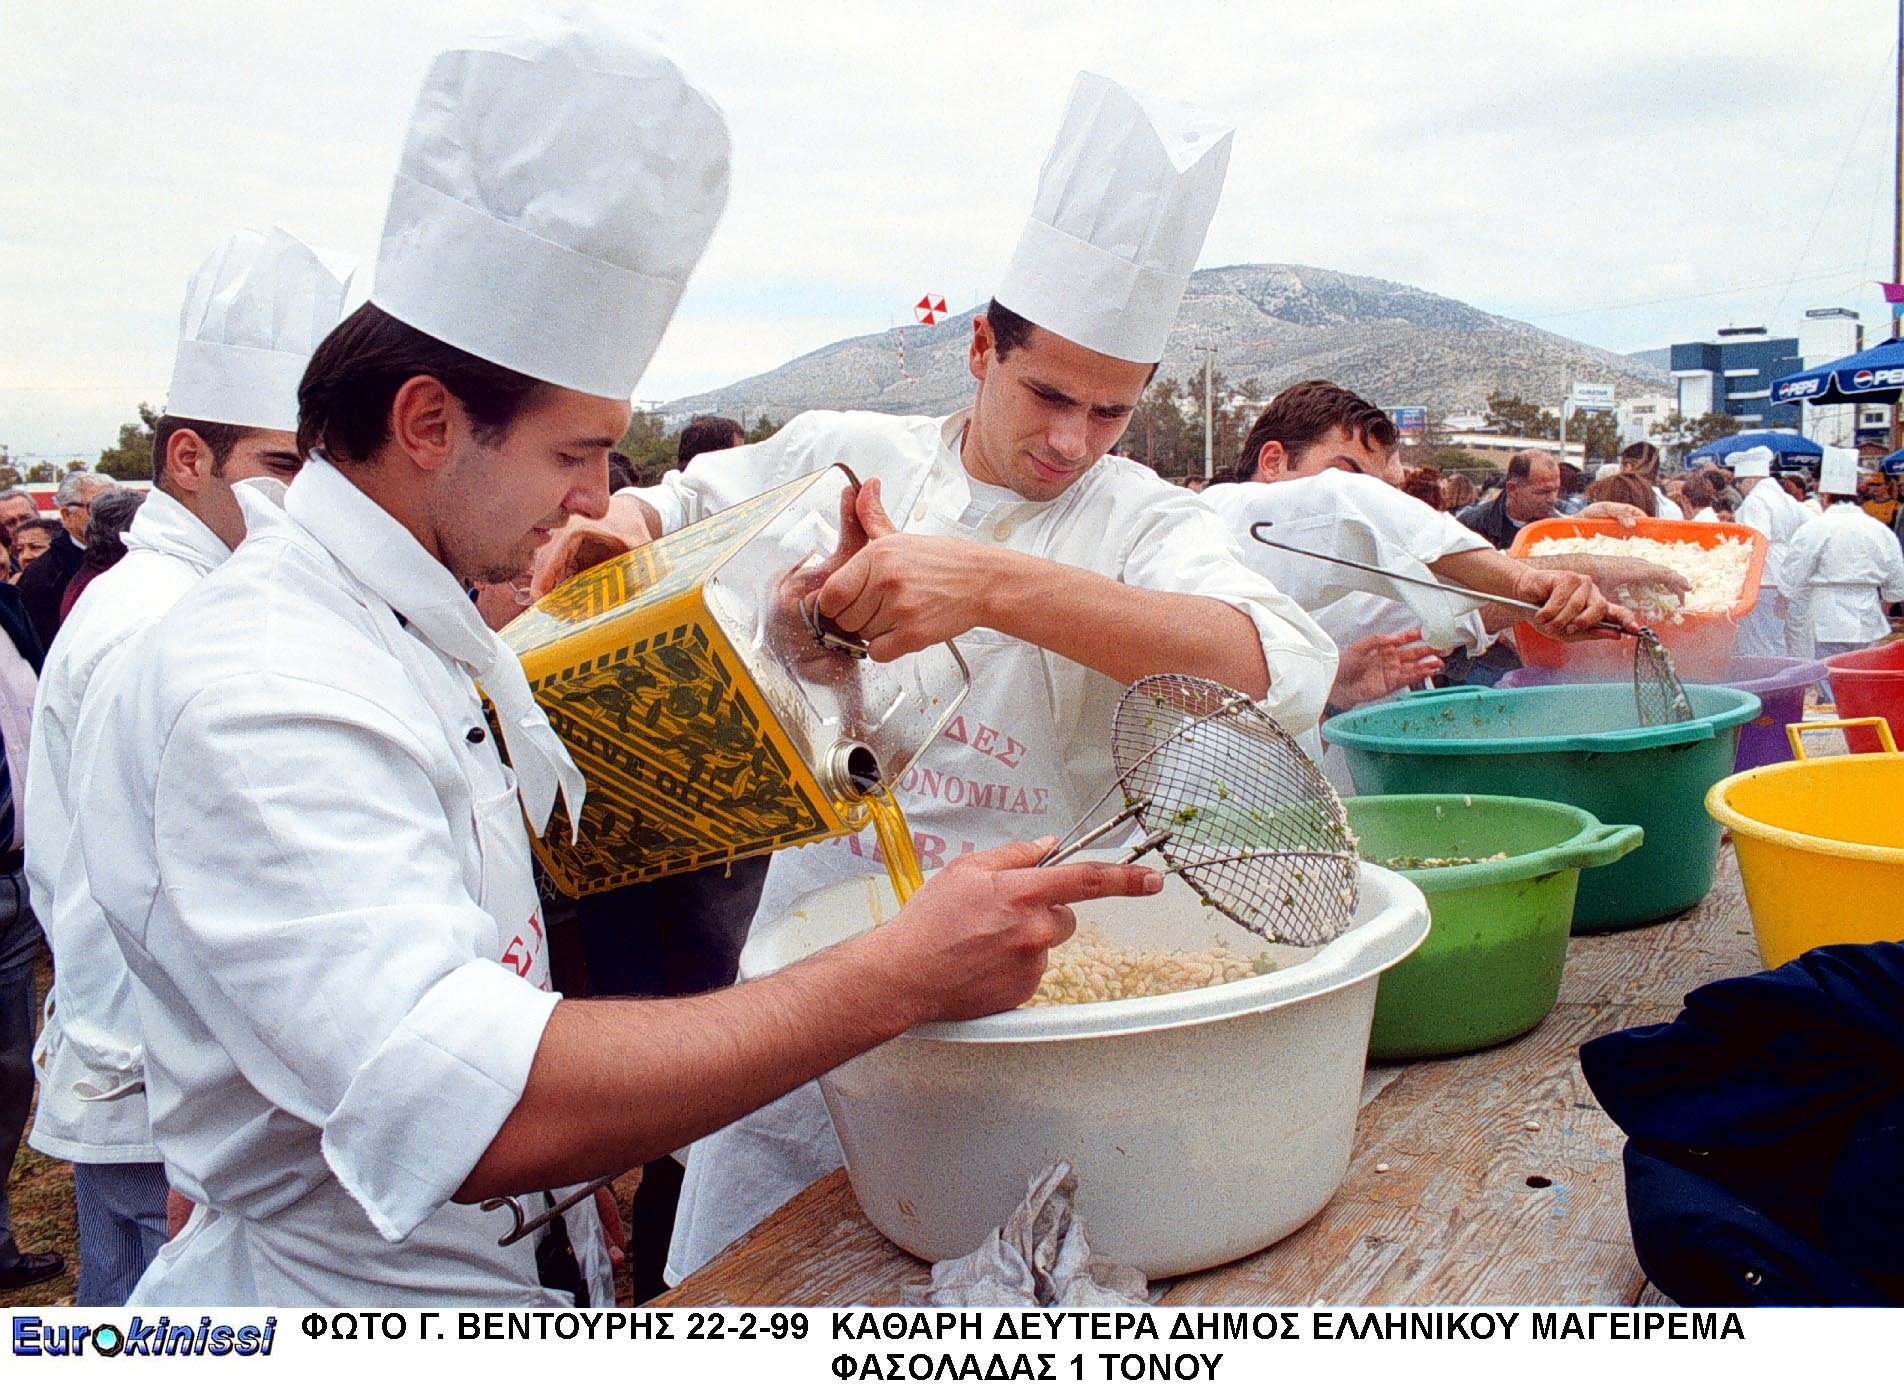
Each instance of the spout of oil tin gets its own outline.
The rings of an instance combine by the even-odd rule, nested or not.
[[[863,799],[878,789],[884,781],[875,752],[864,743],[852,740],[841,740],[832,747],[821,771],[826,790],[838,800],[853,802]]]

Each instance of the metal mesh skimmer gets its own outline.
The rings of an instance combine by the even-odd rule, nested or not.
[[[1649,726],[1689,721],[1695,715],[1683,683],[1677,676],[1670,652],[1651,628],[1643,627],[1637,632],[1633,681],[1638,718],[1642,725]]]
[[[1054,861],[1101,837],[1114,826],[1134,819],[1146,835],[1131,858],[1153,849],[1214,908],[1265,939],[1309,946],[1327,943],[1349,926],[1357,899],[1359,865],[1341,801],[1316,765],[1285,731],[1248,696],[1213,681],[1179,675],[1153,675],[1136,681],[1119,699],[1112,725],[1112,759],[1125,800],[1124,813],[1079,837],[1076,828],[1046,859]]]

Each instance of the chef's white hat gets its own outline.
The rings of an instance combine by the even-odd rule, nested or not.
[[[193,273],[181,313],[180,335],[165,411],[175,417],[255,428],[294,431],[298,421],[297,387],[312,352],[339,320],[349,279],[348,265],[322,254],[275,227],[267,234],[245,229],[231,234]]]
[[[1858,453],[1854,448],[1824,445],[1818,488],[1821,492],[1840,495],[1855,495],[1857,491]]]
[[[1736,479],[1764,478],[1771,475],[1775,456],[1771,448],[1761,445],[1737,451],[1729,455],[1726,461]]]
[[[1184,104],[1141,94],[1094,73],[1079,74],[1056,141],[1043,166],[1033,210],[996,294],[996,302],[1048,330],[1096,352],[1141,364],[1159,361],[1223,186],[1233,128]]]
[[[571,5],[553,13],[525,15],[435,58],[424,81],[406,138],[383,232],[372,302],[396,319],[473,355],[545,382],[601,397],[628,400],[659,341],[726,202],[730,145],[721,111],[647,35],[619,29],[588,8]]]

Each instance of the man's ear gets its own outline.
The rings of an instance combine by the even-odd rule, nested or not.
[[[212,473],[214,462],[212,450],[194,430],[181,428],[172,433],[167,441],[164,463],[168,484],[182,495],[197,496]]]
[[[983,382],[994,356],[996,341],[992,327],[985,315],[979,314],[973,319],[973,333],[968,352],[968,369],[976,380]]]
[[[1287,452],[1281,442],[1276,440],[1269,440],[1262,445],[1257,456],[1257,471],[1256,480],[1263,482],[1272,482],[1278,480],[1283,474],[1288,462]]]
[[[467,426],[467,418],[459,404],[442,383],[432,376],[420,375],[406,380],[395,393],[390,408],[390,431],[392,443],[424,471],[434,471],[447,464],[453,455],[457,431]]]

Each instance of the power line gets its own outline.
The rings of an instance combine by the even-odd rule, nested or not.
[[[1844,275],[1861,273],[1864,266],[1852,265],[1810,275],[1795,277],[1789,281],[1773,280],[1704,291],[1616,303],[1603,304],[1544,314],[1528,315],[1523,321],[1538,322],[1593,313],[1690,301],[1716,297],[1786,284],[1836,278]]]
[[[1772,316],[1776,317],[1784,308],[1793,284],[1797,282],[1797,270],[1803,263],[1830,208],[1833,199],[1868,120],[1878,92],[1887,84],[1882,80],[1892,72],[1893,55],[1888,51],[1883,53],[1878,72],[1879,80],[1874,86],[1853,135],[1844,145],[1844,151],[1826,196],[1819,206],[1818,214],[1794,265],[1792,278],[1788,281]]]

